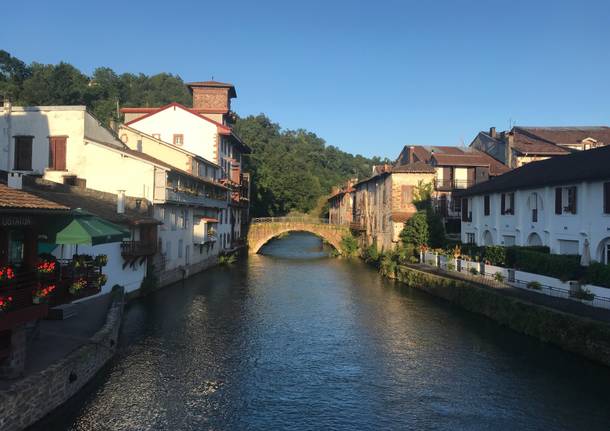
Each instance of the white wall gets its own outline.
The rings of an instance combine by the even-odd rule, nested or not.
[[[215,150],[218,134],[216,125],[188,111],[176,106],[172,106],[164,110],[142,119],[131,124],[128,126],[150,135],[159,134],[161,140],[169,143],[173,143],[173,134],[182,134],[184,138],[183,148],[208,160],[218,163],[219,161]]]
[[[42,175],[48,166],[49,156],[49,136],[67,136],[67,151],[70,155],[71,148],[81,144],[84,136],[84,126],[85,106],[49,106],[47,107],[13,107],[10,115],[4,110],[0,111],[0,169],[9,170],[13,168],[14,160],[14,136],[25,135],[34,136],[32,147],[32,168],[34,173]],[[71,163],[69,154],[66,162]]]
[[[599,259],[599,246],[605,239],[610,238],[610,214],[603,214],[603,181],[561,185],[562,187],[577,186],[577,214],[555,214],[555,187],[544,187],[533,189],[515,191],[515,215],[501,215],[501,193],[490,194],[490,216],[484,216],[484,195],[473,196],[471,200],[472,222],[462,222],[462,241],[467,242],[467,233],[474,233],[477,245],[484,245],[484,231],[489,231],[493,238],[494,245],[502,245],[503,236],[515,236],[515,244],[522,246],[528,245],[528,238],[533,233],[537,233],[541,239],[543,244],[550,247],[552,253],[560,254],[560,241],[579,241],[579,254],[582,254],[585,237],[589,240],[591,257],[595,260]],[[532,193],[537,194],[538,222],[532,221]]]
[[[101,289],[101,294],[110,292],[115,283],[125,287],[127,293],[139,289],[143,280],[146,275],[146,262],[140,265],[138,259],[133,268],[128,265],[123,270],[123,259],[121,255],[121,242],[114,242],[116,243],[102,244],[94,246],[78,245],[78,254],[87,254],[93,256],[104,254],[108,256],[108,264],[102,268],[102,273],[107,276],[107,282]],[[58,246],[53,253],[56,257],[64,259],[71,259],[76,252],[76,246],[72,245],[65,245],[63,246]]]

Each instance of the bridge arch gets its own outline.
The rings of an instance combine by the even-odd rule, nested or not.
[[[330,224],[325,220],[303,218],[285,217],[279,218],[263,218],[253,219],[250,225],[248,233],[248,252],[255,255],[267,242],[283,233],[290,232],[308,232],[321,238],[334,247],[337,251],[342,252],[341,241],[344,235],[349,234],[349,226]]]

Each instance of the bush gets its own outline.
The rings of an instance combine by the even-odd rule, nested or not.
[[[500,246],[489,246],[483,248],[482,253],[484,260],[489,261],[490,264],[496,266],[505,266],[506,264],[507,248]]]
[[[380,258],[380,254],[376,246],[376,244],[372,244],[366,248],[363,253],[363,259],[368,263],[378,263]]]
[[[469,270],[469,272],[473,275],[478,275],[479,273],[477,269],[473,267],[472,266]]]
[[[426,217],[428,226],[428,230],[429,244],[432,248],[440,248],[446,246],[446,234],[444,224],[440,216],[429,207],[426,211]]]
[[[352,234],[347,234],[342,237],[341,241],[341,245],[342,253],[346,256],[351,257],[356,255],[358,251],[358,241]]]
[[[494,275],[494,280],[495,280],[501,283],[504,282],[505,278],[503,274],[500,272],[496,272]]]
[[[411,256],[408,258],[408,262],[414,264],[419,263],[419,258],[415,256]]]
[[[391,275],[395,275],[398,265],[395,260],[395,256],[391,254],[383,254],[380,259],[380,273],[386,276]]]
[[[219,255],[218,260],[218,264],[221,265],[231,265],[235,263],[237,259],[235,254],[222,254],[224,255]]]
[[[542,284],[537,281],[531,281],[527,283],[526,287],[529,289],[536,290],[541,290],[542,288]]]
[[[584,273],[583,268],[580,264],[579,256],[558,255],[542,253],[521,248],[512,248],[514,259],[513,267],[519,270],[548,276],[558,278],[563,281],[570,280],[577,280],[581,279]]]
[[[429,240],[428,223],[426,213],[425,211],[418,211],[406,222],[404,227],[400,234],[401,240],[404,246],[410,245],[418,247],[423,245],[427,245]]]
[[[592,262],[588,268],[587,266],[586,272],[584,278],[585,283],[610,288],[610,265],[606,265],[596,262]]]
[[[455,271],[455,266],[454,264],[450,262],[451,263],[447,263],[446,268],[449,271]]]

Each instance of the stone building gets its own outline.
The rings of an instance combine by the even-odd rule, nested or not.
[[[433,167],[435,172],[433,199],[433,204],[438,214],[443,218],[447,232],[452,235],[460,232],[461,199],[452,199],[455,192],[487,180],[510,170],[500,162],[487,154],[474,148],[446,146],[405,146],[399,155],[396,164],[401,165],[407,165],[413,163],[426,163]]]
[[[374,167],[372,176],[355,184],[352,229],[360,231],[361,245],[365,247],[374,244],[380,250],[392,250],[399,241],[399,235],[403,228],[405,223],[416,211],[413,201],[415,188],[435,180],[435,168],[423,162],[416,162],[400,166],[383,165]]]
[[[355,194],[354,184],[357,182],[357,179],[349,179],[341,189],[337,188],[333,189],[331,196],[328,200],[329,206],[329,223],[334,224],[349,225],[353,220],[353,205]]]

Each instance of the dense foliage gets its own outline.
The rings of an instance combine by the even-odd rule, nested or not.
[[[253,192],[252,212],[254,216],[281,215],[294,211],[313,213],[324,217],[323,205],[332,187],[340,184],[350,178],[364,178],[370,176],[373,165],[388,162],[378,158],[368,159],[359,155],[354,156],[335,147],[326,145],[325,141],[313,133],[302,129],[296,130],[282,130],[279,124],[273,122],[263,114],[239,119],[234,127],[236,132],[254,151],[246,161],[245,169],[253,174]]]
[[[118,119],[117,106],[160,106],[174,101],[190,106],[191,98],[188,90],[179,76],[163,73],[151,76],[130,73],[118,74],[109,68],[99,67],[89,77],[70,64],[63,62],[56,65],[35,63],[27,64],[5,51],[0,50],[0,96],[9,97],[15,105],[86,105],[96,117],[105,123]]]
[[[410,219],[407,220],[403,229],[400,234],[400,238],[404,246],[409,245],[419,247],[428,244],[429,238],[429,227],[427,219],[426,211],[422,210],[413,215]]]
[[[388,162],[377,158],[369,159],[359,155],[353,156],[333,146],[327,146],[323,139],[305,130],[283,130],[264,115],[260,115],[237,120],[236,131],[253,149],[253,154],[245,160],[246,168],[253,176],[252,216],[282,215],[295,211],[323,215],[326,199],[332,187],[352,177],[364,178],[370,175],[373,164]],[[69,64],[62,62],[56,65],[35,63],[28,65],[5,51],[0,50],[0,97],[9,97],[15,105],[86,105],[97,118],[106,124],[113,120],[119,120],[118,106],[160,106],[174,101],[190,107],[191,97],[180,76],[164,73],[151,76],[130,73],[118,74],[109,68],[97,68],[90,77]]]

